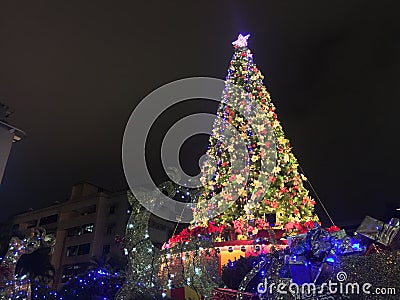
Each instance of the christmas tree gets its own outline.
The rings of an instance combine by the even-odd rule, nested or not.
[[[299,165],[294,155],[289,141],[285,136],[269,94],[263,83],[263,76],[253,61],[253,56],[247,45],[248,36],[239,35],[238,39],[233,44],[235,51],[229,67],[221,102],[217,113],[218,117],[214,124],[207,153],[209,159],[204,164],[202,170],[203,174],[202,181],[204,189],[194,210],[194,222],[196,226],[208,227],[210,220],[218,224],[222,224],[233,229],[239,234],[256,233],[258,229],[265,229],[271,225],[277,228],[296,229],[300,230],[307,222],[312,223],[319,220],[314,213],[314,201],[302,183],[307,179],[298,170]],[[276,223],[267,222],[265,217],[271,214],[276,214]]]

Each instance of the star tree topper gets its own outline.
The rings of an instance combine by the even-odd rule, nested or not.
[[[248,41],[247,41],[250,36],[250,34],[248,34],[244,36],[241,34],[240,33],[236,41],[232,42],[232,46],[233,44],[235,48],[244,47],[246,47],[248,45]]]

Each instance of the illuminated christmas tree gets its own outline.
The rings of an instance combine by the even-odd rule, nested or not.
[[[300,229],[307,222],[312,223],[319,220],[314,213],[314,201],[302,183],[307,179],[298,170],[298,163],[293,153],[289,141],[285,136],[269,94],[263,83],[263,76],[253,61],[253,56],[247,45],[248,36],[239,35],[238,40],[232,43],[235,49],[229,68],[221,103],[217,113],[218,117],[214,124],[208,152],[208,160],[202,168],[203,173],[202,182],[205,188],[194,210],[195,225],[207,227],[210,221],[228,226],[239,234],[256,233],[258,229],[265,229],[272,224],[265,219],[267,215],[276,214],[275,228]],[[233,165],[239,161],[243,168]],[[244,152],[241,143],[245,145]]]

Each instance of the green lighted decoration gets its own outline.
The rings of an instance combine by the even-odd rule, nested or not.
[[[174,247],[161,250],[157,248],[152,244],[148,231],[148,221],[151,213],[145,209],[134,196],[130,191],[128,194],[128,200],[132,208],[132,212],[126,228],[125,243],[124,251],[128,258],[128,267],[126,280],[116,297],[117,300],[141,299],[147,297],[154,297],[159,296],[162,292],[166,293],[169,289],[187,286],[192,288],[199,295],[211,296],[212,289],[221,283],[218,273],[218,257],[210,240],[203,239],[199,239],[192,242],[181,244]],[[175,188],[170,181],[161,185],[160,189],[168,194],[169,197],[173,197],[175,193]],[[147,195],[150,200],[152,195]]]

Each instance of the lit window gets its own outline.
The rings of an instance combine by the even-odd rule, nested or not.
[[[94,225],[92,222],[91,224],[87,224],[80,226],[78,226],[67,229],[67,236],[79,236],[83,234],[90,233],[92,233],[94,230]]]
[[[94,225],[93,223],[91,224],[87,224],[82,226],[83,230],[84,235],[86,233],[92,233],[94,230]]]

